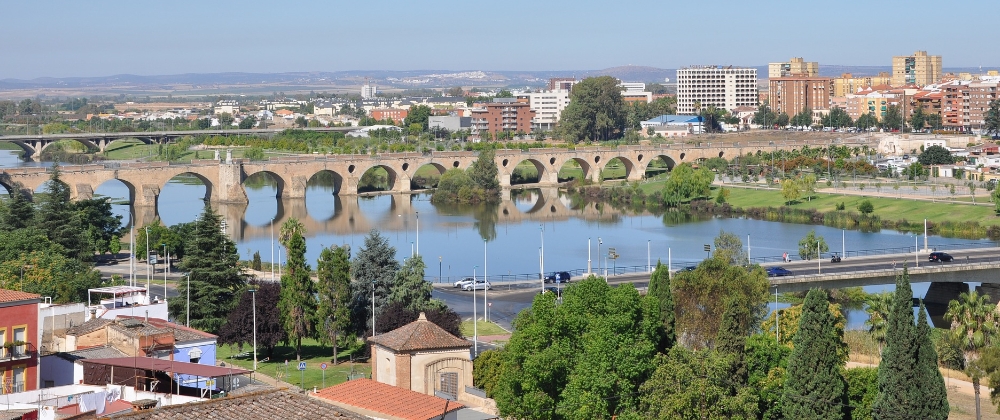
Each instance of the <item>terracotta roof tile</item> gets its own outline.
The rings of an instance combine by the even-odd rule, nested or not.
[[[422,312],[417,320],[387,333],[370,338],[370,341],[396,351],[407,351],[452,348],[468,348],[472,346],[472,342],[454,336],[432,322],[428,321]]]
[[[260,419],[281,419],[286,420],[312,418],[319,419],[341,419],[362,420],[364,417],[315,398],[311,398],[283,390],[272,389],[264,391],[206,401],[162,407],[151,410],[110,417],[116,419],[148,419],[152,420],[183,419],[255,420]]]
[[[460,403],[394,386],[385,384],[369,379],[356,379],[320,390],[315,396],[348,408],[382,414],[394,418],[410,420],[426,420],[439,418],[446,413],[465,407]]]
[[[66,335],[80,335],[85,334],[102,329],[113,321],[101,318],[97,318],[85,322],[79,325],[71,327],[66,331]]]
[[[36,300],[40,299],[41,295],[17,291],[4,289],[0,289],[0,303],[14,302],[18,301],[27,300]]]

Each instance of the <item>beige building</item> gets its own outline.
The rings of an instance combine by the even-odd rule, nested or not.
[[[912,85],[923,86],[935,83],[939,81],[942,75],[942,56],[929,56],[926,51],[917,51],[911,56],[894,56],[892,59],[892,75],[891,84],[894,86]]]
[[[783,112],[790,116],[794,115],[807,108],[811,110],[824,110],[829,109],[831,84],[831,79],[827,77],[805,76],[789,76],[769,79],[769,94],[768,103],[775,113],[779,114]]]
[[[697,107],[704,108],[712,107],[731,111],[742,106],[751,106],[756,107],[759,103],[758,97],[757,74],[756,68],[745,68],[730,66],[692,66],[683,68],[677,70],[677,113],[681,115],[693,115],[697,113]]]
[[[989,109],[991,102],[1000,99],[1000,77],[986,77],[981,80],[970,83],[968,93],[968,123],[970,128],[975,131],[981,131],[984,124],[985,115]]]
[[[371,350],[372,376],[376,381],[429,395],[442,394],[448,395],[461,401],[466,400],[466,386],[472,386],[473,366],[470,355],[471,342],[454,336],[427,319],[422,312],[417,320],[390,332],[370,338]]]
[[[804,76],[817,77],[819,74],[819,67],[818,62],[804,62],[804,59],[800,57],[792,57],[789,62],[781,63],[769,63],[768,68],[768,79],[783,77],[796,76]]]
[[[890,84],[891,78],[888,72],[881,72],[876,76],[854,76],[850,73],[843,73],[840,77],[832,79],[832,91],[831,96],[836,97],[844,97],[850,94],[855,94],[861,89],[872,86],[886,85]]]

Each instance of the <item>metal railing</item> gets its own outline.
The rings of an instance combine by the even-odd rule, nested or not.
[[[841,256],[844,258],[870,256],[896,254],[912,254],[922,249],[922,245],[916,246],[893,247],[862,250],[848,250]],[[977,242],[942,244],[928,244],[928,248],[932,251],[948,251],[965,249],[988,248],[994,248],[1000,246],[997,242],[989,241],[977,241]],[[752,263],[758,264],[774,262],[782,262],[782,255],[774,256],[752,257],[750,259]],[[835,254],[841,254],[839,251],[833,250],[829,252],[821,253],[821,258],[829,258]],[[803,260],[796,255],[788,254],[789,260]]]

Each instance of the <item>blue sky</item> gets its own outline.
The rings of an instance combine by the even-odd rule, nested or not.
[[[0,78],[175,74],[180,73],[446,69],[451,70],[590,70],[630,64],[669,68],[693,64],[761,65],[798,56],[825,64],[890,66],[892,56],[923,50],[943,57],[944,67],[1000,65],[995,31],[986,24],[965,25],[961,22],[997,22],[1000,12],[995,0],[953,0],[945,3],[926,0],[775,0],[756,2],[728,0],[703,1],[637,0],[603,1],[578,0],[366,1],[90,1],[31,0],[5,2],[0,18]]]

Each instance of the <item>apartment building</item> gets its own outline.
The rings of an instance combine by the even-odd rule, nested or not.
[[[824,110],[829,109],[832,79],[827,77],[807,76],[787,76],[789,77],[769,78],[768,103],[775,113],[785,113],[790,116],[794,115],[805,109],[816,110]]]
[[[652,93],[646,91],[645,83],[639,82],[620,82],[619,85],[622,89],[621,95],[625,102],[641,102],[650,103],[652,100]]]
[[[977,132],[981,130],[985,122],[985,116],[990,106],[990,102],[1000,99],[998,92],[1000,89],[1000,77],[984,77],[982,80],[970,82],[968,95],[969,127],[973,130]]]
[[[576,84],[577,82],[575,78],[549,78],[548,91],[563,90],[571,90],[572,86]]]
[[[366,82],[361,89],[361,95],[362,99],[370,99],[376,97],[378,92],[377,85],[373,85]]]
[[[969,97],[970,83],[967,81],[956,80],[941,85],[942,97],[942,118],[943,128],[947,130],[958,131],[965,131],[969,125]]]
[[[757,69],[731,66],[691,66],[677,70],[677,82],[678,114],[685,115],[692,115],[697,112],[696,105],[705,108],[711,106],[732,111],[741,106],[758,106]]]
[[[890,85],[891,78],[888,72],[881,72],[876,76],[855,76],[850,73],[844,73],[839,77],[832,80],[832,90],[831,97],[845,97],[850,94],[854,94],[866,87],[884,85]]]
[[[804,76],[817,77],[819,74],[819,67],[818,62],[804,62],[804,59],[800,57],[792,57],[789,62],[779,63],[769,63],[768,68],[768,79],[793,76]]]
[[[40,338],[38,316],[40,295],[11,290],[0,289],[0,394],[18,393],[38,389],[38,346]]]
[[[869,89],[856,94],[847,96],[847,106],[845,110],[852,119],[857,120],[861,115],[870,114],[880,121],[883,119],[890,104],[895,104],[898,100],[897,95]]]
[[[472,135],[482,138],[482,134],[487,132],[494,136],[499,132],[515,132],[532,133],[532,121],[536,114],[528,103],[521,102],[508,98],[497,98],[494,102],[485,104],[481,107],[473,109],[471,115]]]
[[[402,123],[408,115],[408,109],[390,108],[385,109],[373,109],[369,112],[372,119],[379,120],[391,119],[396,124]]]
[[[892,74],[891,85],[898,86],[912,85],[923,86],[935,83],[939,81],[942,75],[942,56],[929,56],[926,51],[917,51],[911,56],[894,56],[892,59]]]
[[[559,89],[551,91],[526,93],[520,94],[517,98],[519,102],[527,102],[530,108],[535,114],[531,122],[531,127],[532,131],[539,130],[552,130],[558,122],[562,112],[568,105],[570,101],[568,90]]]

